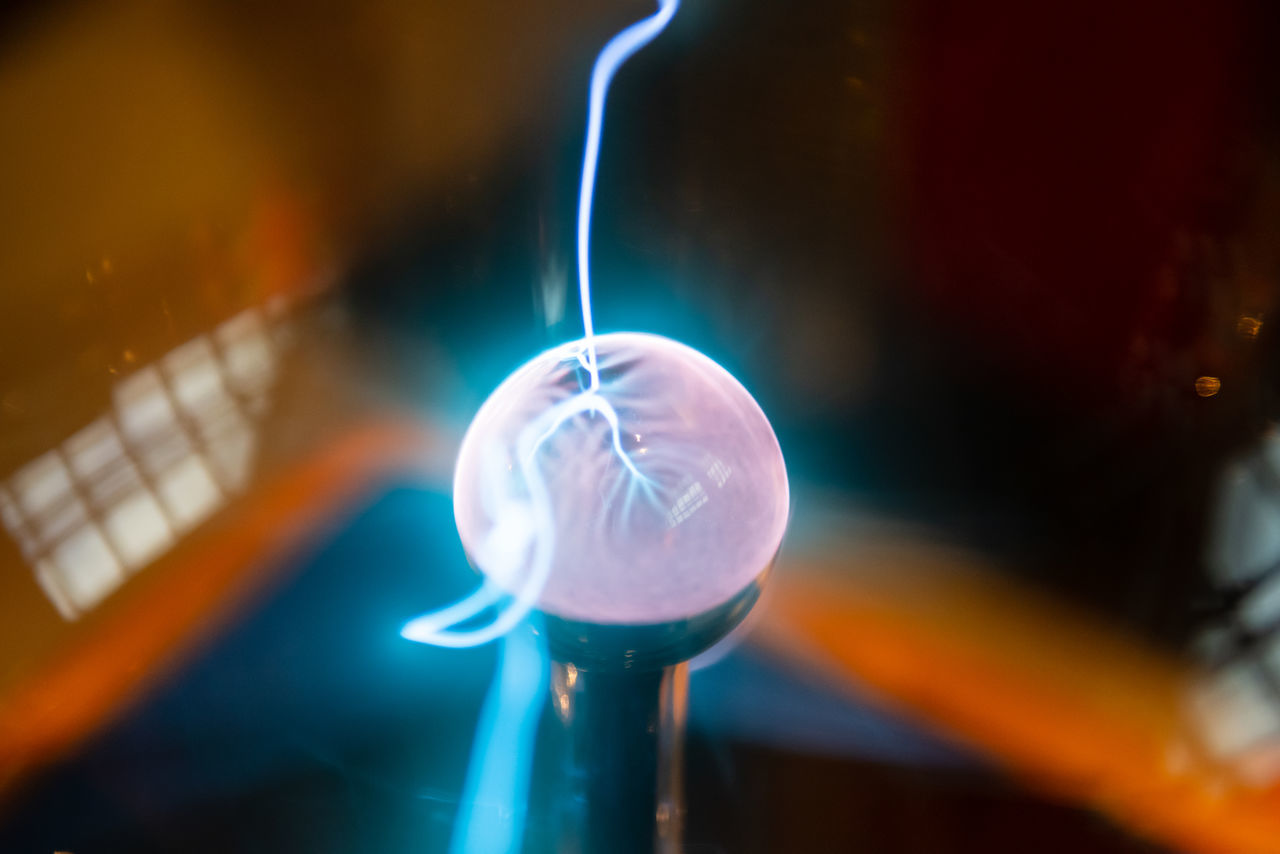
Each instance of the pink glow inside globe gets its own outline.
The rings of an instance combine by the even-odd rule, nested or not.
[[[485,402],[467,432],[458,458],[454,488],[455,516],[463,544],[476,565],[490,580],[514,594],[526,584],[540,584],[536,607],[559,618],[603,624],[651,624],[686,619],[722,605],[755,581],[774,559],[786,527],[789,508],[788,482],[778,441],[761,408],[739,382],[712,360],[685,345],[652,334],[618,333],[595,337],[600,387],[592,391],[583,342],[566,344],[541,354],[510,375]]]

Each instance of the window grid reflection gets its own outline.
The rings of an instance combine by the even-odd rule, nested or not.
[[[287,315],[276,305],[268,324],[257,310],[246,311],[121,380],[113,390],[111,411],[92,422],[54,449],[27,463],[0,485],[0,519],[33,570],[34,579],[63,618],[72,621],[102,602],[131,575],[156,560],[181,536],[201,524],[247,485],[256,448],[255,422],[266,410],[279,347]]]

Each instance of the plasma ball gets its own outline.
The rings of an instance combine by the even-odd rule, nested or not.
[[[742,385],[715,362],[687,346],[656,335],[626,333],[594,336],[598,388],[585,362],[583,341],[566,344],[543,353],[515,372],[493,392],[471,424],[459,455],[454,484],[455,516],[463,544],[489,584],[554,616],[597,623],[650,624],[689,618],[725,603],[748,586],[773,559],[786,526],[790,493],[778,440],[760,407]]]

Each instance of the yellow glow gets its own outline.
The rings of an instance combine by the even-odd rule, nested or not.
[[[1237,334],[1244,338],[1252,339],[1256,339],[1261,329],[1263,322],[1262,318],[1258,316],[1242,315],[1237,322]]]
[[[1201,397],[1210,397],[1216,395],[1220,390],[1221,386],[1221,382],[1219,378],[1210,376],[1201,376],[1195,380],[1195,389],[1197,394]]]

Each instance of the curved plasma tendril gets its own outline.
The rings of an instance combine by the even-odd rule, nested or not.
[[[584,337],[570,356],[588,373],[587,387],[551,407],[523,428],[517,438],[516,457],[528,495],[510,502],[506,508],[531,523],[524,526],[497,527],[502,536],[518,538],[501,551],[510,565],[482,565],[487,578],[477,590],[452,604],[412,619],[400,632],[408,640],[458,649],[488,643],[511,631],[533,611],[550,574],[554,554],[552,500],[537,461],[538,451],[566,421],[579,414],[601,415],[609,426],[613,451],[636,482],[646,491],[652,483],[637,467],[622,445],[618,413],[601,392],[590,297],[589,261],[590,225],[606,98],[611,81],[621,64],[656,37],[669,24],[679,5],[679,0],[660,0],[657,12],[623,29],[603,48],[594,65],[590,83],[588,119],[577,220],[578,275]],[[476,628],[459,628],[495,608],[497,612],[491,621]],[[529,566],[517,584],[511,584],[520,574],[520,566],[531,550]],[[501,578],[509,584],[499,585],[493,578]]]

